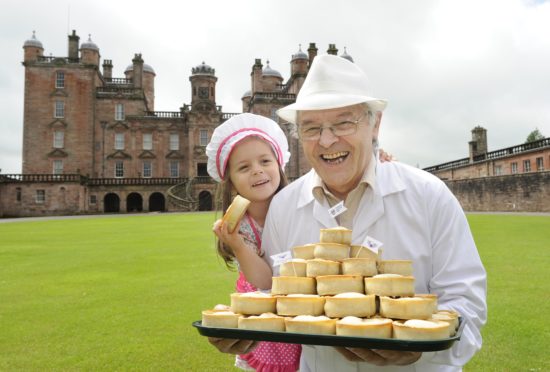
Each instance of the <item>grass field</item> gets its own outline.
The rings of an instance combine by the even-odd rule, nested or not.
[[[164,214],[7,223],[0,225],[0,371],[77,370],[154,370],[223,371],[231,368],[233,358],[215,351],[190,325],[192,321],[200,319],[200,311],[219,303],[228,303],[228,294],[233,291],[236,274],[228,271],[215,254],[213,236],[210,230],[215,215],[207,214]],[[548,323],[545,318],[549,313],[550,217],[537,216],[485,215],[470,215],[469,220],[489,278],[489,321],[483,332],[484,348],[466,367],[466,371],[541,371],[550,369],[546,350],[550,342]]]

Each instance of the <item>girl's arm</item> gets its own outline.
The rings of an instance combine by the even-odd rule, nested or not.
[[[243,238],[238,232],[239,228],[235,229],[233,233],[229,233],[227,224],[223,223],[222,220],[217,220],[213,227],[213,231],[220,240],[225,244],[230,247],[238,262],[240,269],[245,276],[246,280],[259,289],[271,289],[272,273],[271,267],[255,252],[246,245]]]

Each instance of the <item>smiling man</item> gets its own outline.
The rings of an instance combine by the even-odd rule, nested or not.
[[[310,172],[292,183],[275,196],[270,206],[263,235],[263,247],[266,259],[273,264],[269,257],[303,244],[318,242],[320,229],[343,226],[353,230],[352,244],[365,245],[367,240],[373,238],[384,243],[383,259],[407,259],[413,261],[416,293],[432,293],[438,296],[439,308],[458,311],[466,323],[461,339],[449,350],[433,353],[310,346],[303,346],[300,371],[371,371],[383,366],[383,370],[416,371],[459,371],[481,346],[480,330],[486,320],[486,274],[480,259],[465,216],[458,202],[442,181],[424,171],[396,162],[380,163],[376,157],[379,129],[386,101],[372,97],[367,77],[355,64],[337,56],[325,55],[316,57],[295,103],[279,110],[279,117],[297,125],[297,130],[305,155],[313,168]],[[329,213],[342,204],[341,213]],[[273,267],[276,276],[279,268]]]

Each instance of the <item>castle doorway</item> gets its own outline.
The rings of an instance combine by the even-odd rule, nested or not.
[[[138,193],[132,192],[134,193],[130,193],[127,197],[127,212],[142,212],[143,210],[143,200],[142,196]]]
[[[159,192],[155,192],[150,195],[149,200],[149,211],[165,211],[165,198],[163,194]]]
[[[114,193],[109,193],[105,195],[104,200],[104,212],[107,213],[115,213],[120,212],[120,199],[118,195]]]
[[[212,198],[211,194],[207,191],[203,191],[199,193],[199,205],[198,207],[199,211],[211,211],[213,208],[212,202]]]

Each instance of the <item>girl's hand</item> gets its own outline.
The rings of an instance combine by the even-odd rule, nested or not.
[[[228,224],[224,223],[222,219],[218,219],[214,224],[212,229],[214,233],[218,238],[221,242],[228,246],[234,251],[239,247],[244,246],[244,241],[242,237],[239,233],[239,227],[236,228],[233,233],[230,233]]]

